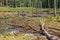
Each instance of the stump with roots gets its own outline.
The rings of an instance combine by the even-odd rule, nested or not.
[[[42,21],[40,24],[40,32],[41,34],[46,36],[48,40],[58,40],[58,37],[56,36],[51,35],[46,31],[44,27],[44,23]]]

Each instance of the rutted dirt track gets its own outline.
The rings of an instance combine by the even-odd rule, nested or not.
[[[29,18],[25,18],[25,17],[23,18],[20,14],[18,14],[18,12],[6,12],[4,13],[4,12],[2,12],[0,13],[0,30],[3,30],[3,29],[17,29],[17,30],[20,30],[21,32],[24,32],[24,33],[27,32],[27,33],[33,33],[37,35],[39,35],[39,33],[37,32],[39,30],[40,27],[39,26],[40,23],[39,23],[39,20],[37,19],[37,17],[33,17],[33,18],[31,18],[29,17]],[[59,20],[47,20],[47,21],[45,21],[45,28],[47,32],[53,35],[58,36],[60,38],[60,23]],[[2,27],[3,24],[5,26],[5,28]],[[30,28],[29,26],[31,26]],[[34,28],[34,29],[31,28]],[[34,30],[34,29],[36,29]],[[37,31],[36,30],[37,30]]]

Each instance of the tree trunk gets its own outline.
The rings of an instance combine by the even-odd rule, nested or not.
[[[50,0],[48,0],[48,14],[50,14]]]
[[[56,1],[58,0],[54,0],[54,18],[56,16],[56,12],[58,11],[56,11],[57,7],[57,2]]]
[[[42,15],[42,1],[40,1],[40,12]]]
[[[13,0],[13,7],[16,8],[16,0]]]
[[[41,22],[40,27],[40,32],[42,32],[42,36],[44,34],[47,38],[49,40],[55,40],[59,39],[55,36],[49,34],[44,28],[44,24],[45,23]]]

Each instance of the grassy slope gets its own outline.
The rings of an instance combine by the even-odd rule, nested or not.
[[[24,10],[30,11],[35,10],[35,8],[29,7],[23,7],[17,8],[19,7],[14,8],[8,7],[0,7],[0,10],[13,10],[17,11],[21,10],[19,11]],[[41,10],[48,10],[48,8],[44,8]],[[59,9],[58,7],[57,12],[60,12],[60,8]],[[52,13],[53,9],[53,8],[51,8],[50,10]],[[39,9],[39,8],[38,7],[38,9]]]
[[[23,7],[17,8],[5,7],[0,7],[0,10],[13,10],[17,11],[21,10],[19,11],[24,10],[31,11],[35,9],[34,7],[32,10],[32,7]]]

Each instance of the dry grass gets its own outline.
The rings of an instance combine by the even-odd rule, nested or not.
[[[28,36],[23,33],[19,33],[21,34],[11,34],[13,35],[9,34],[0,35],[0,40],[47,40],[46,37],[42,36],[41,37],[37,36]]]
[[[35,32],[36,33],[36,32],[29,28],[28,26],[31,25],[32,27],[33,28],[37,30],[39,30],[40,26],[39,28],[39,19],[37,17],[33,17],[31,20],[27,20],[30,18],[23,18],[20,14],[19,16],[18,12],[12,12],[14,13],[10,12],[4,12],[6,13],[2,12],[0,14],[0,26],[3,25],[8,25],[9,27],[7,28],[14,28],[18,30],[20,30],[24,32],[28,32],[31,33]],[[50,34],[55,35],[59,37],[60,37],[59,34],[60,36],[60,21],[59,23],[60,19],[59,18],[59,22],[57,19],[55,20],[52,18],[51,20],[48,16],[48,18],[43,17],[44,19],[45,24],[45,28]],[[25,36],[25,33],[22,33],[20,34],[7,35],[0,35],[0,40],[47,40],[46,37],[42,36],[34,36],[31,37]],[[0,30],[2,30],[1,27]],[[35,34],[37,35],[39,34],[37,34]],[[31,15],[30,14],[30,16],[31,16]],[[57,30],[56,31],[56,29],[57,29]],[[52,30],[52,31],[51,32],[51,30]]]

